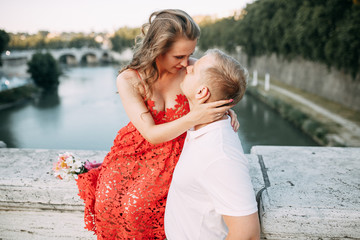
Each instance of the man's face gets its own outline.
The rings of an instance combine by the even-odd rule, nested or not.
[[[186,97],[190,100],[194,98],[196,94],[201,88],[204,83],[203,79],[202,79],[204,72],[207,68],[212,66],[214,64],[214,60],[213,56],[209,55],[206,55],[196,61],[194,65],[187,66],[186,69],[187,74],[186,75],[184,79],[180,85],[182,91]]]

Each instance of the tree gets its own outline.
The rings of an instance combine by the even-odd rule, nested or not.
[[[5,51],[10,40],[10,35],[9,37],[8,33],[3,30],[0,29],[0,66],[2,66],[1,55],[3,51]]]
[[[329,0],[325,1],[317,0],[291,1],[285,0],[263,0],[247,5],[244,17],[236,23],[236,30],[233,31],[239,36],[237,44],[243,46],[244,51],[250,57],[273,53],[289,59],[296,56],[300,56],[311,61],[321,62],[325,64],[329,67],[333,66],[339,69],[349,73],[355,78],[360,71],[360,38],[358,37],[360,30],[360,24],[359,20],[360,12],[360,5],[351,0]]]
[[[66,48],[68,44],[68,42],[64,40],[59,37],[54,37],[56,38],[47,39],[46,43],[46,47],[49,49],[57,49]]]
[[[119,52],[121,52],[125,49],[134,45],[136,36],[140,34],[140,29],[138,28],[132,28],[124,27],[117,30],[112,38],[110,38],[110,40],[112,44],[112,50]]]
[[[9,43],[9,49],[12,50],[38,49],[50,49],[73,48],[80,48],[84,47],[95,48],[100,48],[101,44],[96,41],[92,35],[86,35],[82,33],[63,33],[58,36],[52,36],[46,31],[40,31],[36,34],[20,33],[9,33],[11,40]]]
[[[72,38],[69,43],[69,47],[72,48],[80,48],[84,47],[95,48],[100,48],[100,44],[97,42],[96,42],[94,38],[80,35]]]
[[[49,90],[57,87],[59,83],[59,77],[61,74],[61,72],[57,62],[49,52],[44,54],[39,52],[34,54],[31,59],[28,63],[28,71],[30,74],[36,85],[44,89]]]
[[[360,72],[360,40],[359,36],[360,30],[360,0],[308,0],[300,1],[278,0],[260,0],[247,5],[240,15],[213,21],[208,21],[201,25],[201,36],[198,44],[203,51],[211,47],[222,47],[229,51],[233,51],[236,46],[241,46],[243,51],[248,55],[250,61],[252,57],[275,54],[284,58],[289,59],[299,56],[307,60],[324,63],[329,67],[333,66],[352,75],[354,79]]]

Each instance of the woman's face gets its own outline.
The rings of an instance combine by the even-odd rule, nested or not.
[[[189,57],[191,56],[195,49],[197,42],[197,40],[190,40],[186,38],[179,38],[173,45],[169,51],[164,54],[161,55],[156,58],[156,61],[159,71],[164,72],[176,73],[182,69],[188,66]]]

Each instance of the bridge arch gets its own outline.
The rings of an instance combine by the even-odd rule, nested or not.
[[[95,64],[99,62],[98,58],[96,54],[91,52],[86,52],[88,53],[83,54],[80,60],[80,63],[83,64]]]
[[[78,60],[77,60],[75,55],[68,53],[61,55],[60,56],[58,59],[59,63],[69,65],[74,65],[78,64]]]
[[[110,52],[104,51],[101,56],[100,58],[100,62],[103,63],[109,63],[113,61],[113,59],[111,55],[108,53]]]

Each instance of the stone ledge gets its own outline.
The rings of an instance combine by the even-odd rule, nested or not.
[[[360,217],[359,192],[360,148],[311,147],[288,147],[266,146],[256,146],[251,149],[251,153],[262,157],[264,162],[264,170],[269,180],[269,185],[261,196],[260,214],[262,225],[262,231],[265,238],[277,240],[288,239],[360,239]]]
[[[83,212],[73,211],[69,212],[55,211],[28,210],[26,211],[0,211],[0,239],[7,240],[16,240],[20,239],[33,240],[57,240],[61,239],[64,240],[69,239],[95,240],[96,236],[91,232],[84,229],[83,220]]]
[[[52,174],[53,163],[57,161],[58,154],[63,153],[67,151],[72,152],[81,159],[85,160],[87,159],[101,162],[108,152],[102,151],[60,150],[30,149],[20,149],[2,148],[0,151],[0,239],[25,239],[29,240],[36,239],[96,239],[93,233],[84,229],[83,211],[84,209],[82,200],[77,195],[77,187],[75,181],[66,182],[55,178]]]
[[[96,236],[84,229],[83,212],[83,203],[76,193],[78,193],[75,181],[66,182],[55,178],[52,174],[51,170],[54,162],[56,162],[58,154],[66,152],[71,152],[80,159],[102,162],[107,152],[103,151],[63,150],[27,149],[18,149],[4,148],[0,150],[0,239],[96,239]],[[255,155],[247,155],[250,165],[250,172],[255,192],[259,192],[264,186],[263,178],[261,173],[261,169],[258,163],[258,157]]]
[[[81,210],[83,203],[77,195],[77,187],[74,181],[66,182],[55,178],[52,174],[53,163],[57,161],[58,154],[66,152],[66,150],[53,150],[31,149],[18,149],[4,148],[0,150],[0,207],[10,207],[16,203],[20,206],[31,207],[31,205],[43,206],[40,208],[46,208],[64,210],[68,209]],[[74,150],[73,153],[81,159],[89,159],[101,162],[107,152],[103,151],[84,151]]]
[[[250,164],[250,173],[259,204],[260,216],[262,227],[263,237],[270,240],[295,239],[360,239],[360,233],[359,177],[360,148],[302,147],[255,146],[247,156]],[[0,239],[97,239],[92,233],[84,229],[83,216],[83,204],[77,195],[77,188],[74,181],[68,182],[56,179],[51,174],[51,169],[59,154],[70,150],[13,149],[3,148],[0,152]],[[108,152],[102,151],[90,151],[74,150],[73,153],[80,158],[101,162]]]

